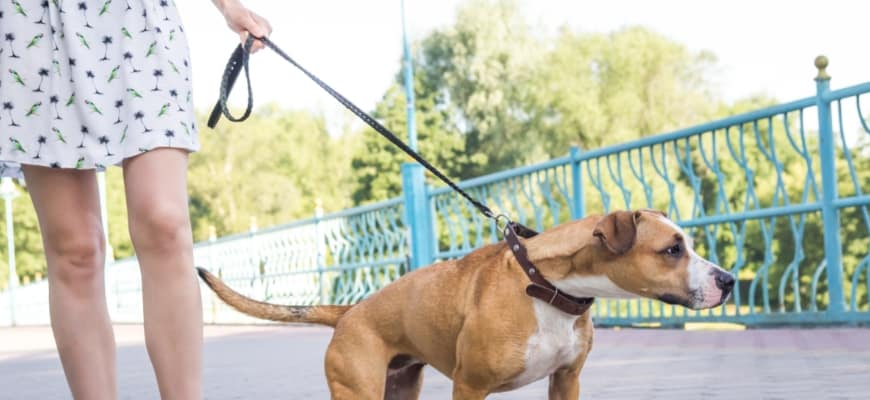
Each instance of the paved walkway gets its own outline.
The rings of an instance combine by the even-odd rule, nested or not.
[[[835,329],[726,331],[614,330],[599,329],[596,333],[595,346],[581,377],[583,399],[870,399],[870,329]],[[207,326],[206,331],[205,362],[205,398],[214,400],[249,399],[328,399],[328,393],[322,369],[322,358],[332,331],[316,327],[248,326]],[[54,353],[51,332],[46,327],[0,329],[0,399],[70,399],[59,361]],[[122,399],[158,399],[156,385],[143,344],[141,326],[117,326],[116,332],[119,349],[119,383]],[[429,367],[422,399],[449,399],[450,381]],[[546,399],[547,381],[541,381],[511,393],[492,395],[491,400]]]

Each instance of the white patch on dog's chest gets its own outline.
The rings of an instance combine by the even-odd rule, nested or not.
[[[590,297],[619,298],[628,299],[640,297],[636,294],[627,291],[621,288],[614,283],[606,276],[584,276],[574,275],[551,283],[558,288],[558,289],[575,297]]]
[[[533,305],[537,324],[537,330],[527,341],[525,370],[511,382],[512,388],[517,388],[547,377],[558,369],[569,365],[574,362],[583,349],[584,343],[579,339],[575,324],[578,317],[567,314],[548,304],[538,301],[533,301]]]

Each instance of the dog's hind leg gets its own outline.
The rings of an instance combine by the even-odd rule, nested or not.
[[[392,368],[388,371],[385,389],[385,395],[384,400],[418,400],[423,380],[423,369],[426,365],[418,362],[398,368]]]
[[[377,336],[355,332],[351,333],[341,330],[337,330],[327,350],[325,360],[325,370],[332,400],[383,400],[389,360],[387,351]]]

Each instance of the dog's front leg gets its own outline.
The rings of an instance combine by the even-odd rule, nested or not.
[[[578,400],[580,389],[579,375],[592,348],[593,340],[593,328],[587,312],[585,319],[578,320],[579,334],[578,340],[585,344],[575,360],[571,365],[556,370],[549,378],[549,400]]]
[[[560,369],[549,376],[549,400],[575,400],[579,399],[579,378],[580,368],[568,368],[564,369]]]

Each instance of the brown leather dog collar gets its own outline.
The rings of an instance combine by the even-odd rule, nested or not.
[[[520,241],[518,237],[530,238],[538,233],[518,223],[509,222],[504,229],[505,237],[510,249],[532,283],[526,287],[527,295],[541,300],[568,314],[579,316],[587,312],[595,298],[580,298],[569,295],[561,291],[544,278],[536,266],[528,259],[527,250]]]

